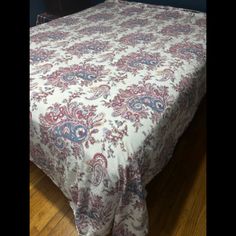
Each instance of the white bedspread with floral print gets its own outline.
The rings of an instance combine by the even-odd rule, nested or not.
[[[112,230],[114,236],[145,236],[148,231],[148,222],[145,186],[155,175],[159,173],[171,157],[178,139],[192,119],[201,99],[205,93],[206,37],[206,17],[205,13],[169,7],[122,1],[108,1],[88,9],[35,27],[30,28],[30,160],[43,170],[62,191],[68,199],[73,210],[77,229],[81,236],[105,236]]]

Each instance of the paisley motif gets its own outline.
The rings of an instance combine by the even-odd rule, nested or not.
[[[60,88],[64,92],[69,86],[78,84],[82,86],[85,86],[92,82],[96,82],[100,80],[102,76],[104,76],[103,66],[98,66],[87,64],[77,65],[79,64],[75,64],[68,67],[61,67],[57,70],[52,73],[52,74],[45,76],[45,78],[47,81],[47,85],[52,85]]]
[[[92,74],[85,71],[80,71],[78,72],[70,72],[62,76],[62,78],[64,81],[68,82],[78,79],[76,78],[80,78],[84,80],[91,81],[96,79],[96,76]]]
[[[117,68],[123,70],[133,72],[147,68],[153,70],[154,68],[159,66],[162,65],[164,59],[162,56],[162,59],[158,53],[154,53],[138,52],[139,53],[134,52],[136,53],[131,53],[125,56],[120,57],[122,58],[116,63]]]
[[[188,34],[193,31],[193,30],[190,25],[174,24],[176,25],[170,25],[163,28],[161,32],[162,32],[162,34],[173,36],[176,36],[180,34]]]
[[[134,98],[128,101],[129,106],[132,110],[136,111],[140,111],[142,110],[144,105],[149,107],[154,111],[159,112],[163,112],[165,108],[165,106],[164,102],[160,99],[155,98],[153,97],[147,96],[144,96],[140,97]]]
[[[169,52],[173,54],[173,56],[175,56],[182,59],[187,60],[193,59],[195,57],[199,60],[202,58],[204,58],[204,49],[202,45],[200,44],[191,43],[187,42],[188,43],[177,43],[170,47]]]
[[[107,170],[106,172],[107,166],[107,162],[106,157],[102,154],[100,153],[96,153],[93,158],[93,159],[88,162],[89,166],[91,167],[92,173],[91,181],[93,184],[93,185],[97,186],[103,181],[105,176],[107,175]]]
[[[72,55],[80,56],[85,54],[89,54],[91,53],[96,54],[104,51],[108,49],[109,48],[109,44],[107,41],[89,40],[81,43],[77,43],[73,45],[67,49],[69,53],[74,54]]]
[[[46,61],[51,58],[53,57],[54,51],[44,50],[40,49],[36,49],[34,50],[30,50],[30,63],[35,64],[33,63],[38,63]]]
[[[137,67],[141,64],[150,66],[157,65],[159,63],[158,60],[146,59],[147,58],[142,58],[140,59],[131,61],[129,64],[129,65],[133,67]]]
[[[171,80],[173,82],[175,78],[174,75],[174,71],[170,69],[165,69],[162,71],[158,71],[157,74],[158,75],[156,79],[158,80],[156,81],[164,81],[162,82],[169,80]]]
[[[94,94],[90,97],[85,99],[91,100],[95,100],[103,96],[104,98],[108,98],[107,97],[109,94],[110,90],[110,86],[106,85],[99,85],[101,86],[97,87],[91,89],[91,93],[92,93]]]
[[[53,133],[56,137],[57,138],[62,138],[67,139],[73,142],[80,143],[85,139],[86,139],[88,132],[86,127],[80,124],[75,124],[71,122],[67,122],[60,125],[55,128],[54,127]]]
[[[131,33],[127,35],[126,35],[122,37],[121,37],[119,41],[122,43],[127,44],[125,45],[135,46],[139,44],[144,44],[149,43],[153,41],[154,41],[154,35],[152,33],[146,34],[148,33]]]

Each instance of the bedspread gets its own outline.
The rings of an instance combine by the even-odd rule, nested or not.
[[[206,50],[206,14],[177,8],[120,1],[108,1],[83,11],[30,28],[30,160],[46,173],[66,196],[74,213],[76,226],[80,235],[93,236],[105,236],[112,230],[114,236],[145,236],[148,231],[148,218],[145,199],[146,195],[145,186],[168,162],[172,155],[178,139],[192,119],[200,101],[206,91],[205,80]]]

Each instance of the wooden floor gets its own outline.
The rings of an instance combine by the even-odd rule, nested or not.
[[[149,236],[206,236],[206,123],[206,105],[204,100],[199,109],[193,121],[180,140],[176,147],[175,153],[169,163],[160,174],[155,177],[151,183],[147,186],[148,196],[147,200],[149,215]],[[30,165],[30,235],[34,236],[38,235],[67,236],[77,235],[74,223],[72,212],[66,199],[60,191],[32,162]]]

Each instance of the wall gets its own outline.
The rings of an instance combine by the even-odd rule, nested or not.
[[[140,2],[153,4],[164,5],[168,5],[178,7],[187,8],[196,10],[206,12],[206,0],[129,0],[135,2]],[[90,0],[94,3],[99,3],[103,2],[103,0]]]
[[[193,9],[206,12],[206,0],[132,0],[130,1],[147,3],[156,4],[154,3],[161,5],[168,5],[173,6],[186,8]],[[44,2],[42,1],[44,0],[30,0],[30,25],[31,27],[35,25],[36,21],[37,14],[41,13],[45,11],[46,11]],[[90,0],[91,4],[94,5],[102,2],[105,0]]]
[[[34,26],[36,23],[37,14],[41,13],[45,11],[45,5],[43,1],[44,0],[30,0],[30,27]]]
[[[140,2],[154,4],[163,5],[167,5],[177,7],[186,8],[201,11],[206,12],[206,0],[131,0],[134,2]]]

